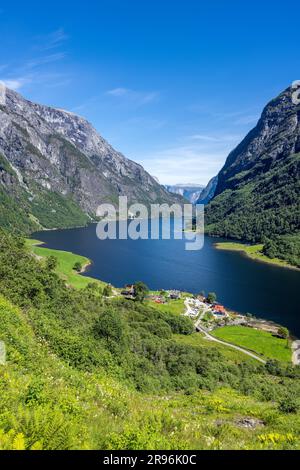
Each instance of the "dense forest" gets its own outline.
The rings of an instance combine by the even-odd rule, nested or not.
[[[7,363],[0,366],[0,448],[54,449],[85,448],[119,449],[158,448],[295,448],[298,444],[299,416],[300,368],[270,360],[264,365],[201,341],[197,345],[188,338],[194,338],[193,325],[189,319],[172,313],[162,313],[141,301],[131,301],[114,298],[106,299],[100,286],[93,282],[80,291],[67,287],[54,271],[55,258],[37,259],[21,239],[1,230],[0,239],[0,340],[6,345]],[[252,430],[243,426],[243,419],[250,415],[256,424]]]

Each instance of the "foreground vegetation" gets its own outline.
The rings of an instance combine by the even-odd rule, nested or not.
[[[289,343],[287,339],[280,338],[275,336],[269,332],[255,329],[253,328],[241,326],[227,326],[225,327],[216,329],[212,334],[217,338],[235,344],[257,353],[264,357],[266,359],[275,359],[284,362],[291,362],[291,351]]]
[[[208,345],[200,335],[193,334],[193,326],[189,319],[173,313],[153,308],[146,303],[103,298],[101,285],[92,282],[78,289],[66,285],[55,271],[57,267],[51,256],[38,260],[21,239],[0,232],[0,340],[5,343],[7,352],[6,365],[0,365],[0,449],[241,449],[299,449],[300,418],[298,397],[300,390],[300,368],[273,360],[264,366],[223,347]]]

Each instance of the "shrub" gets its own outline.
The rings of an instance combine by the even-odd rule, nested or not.
[[[297,413],[300,407],[299,402],[295,396],[290,395],[286,397],[279,402],[279,407],[278,407],[280,411],[286,414],[295,413]]]
[[[82,264],[78,261],[76,262],[75,263],[73,269],[78,272],[81,272],[82,270]]]

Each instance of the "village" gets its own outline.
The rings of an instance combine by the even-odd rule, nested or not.
[[[147,287],[142,282],[130,285],[126,285],[125,288],[117,293],[127,300],[136,300],[141,293],[139,291],[145,289],[142,295],[143,301],[159,311],[184,316],[190,318],[194,325],[195,331],[199,333],[207,340],[224,345],[239,351],[253,358],[262,363],[266,362],[265,358],[260,354],[256,355],[252,340],[247,347],[240,347],[240,338],[228,338],[227,336],[223,339],[225,327],[235,327],[239,328],[248,327],[247,330],[257,331],[260,339],[264,342],[265,338],[264,333],[271,336],[267,338],[286,338],[285,343],[288,356],[291,350],[292,354],[291,360],[296,366],[300,361],[300,341],[292,341],[290,350],[288,345],[288,330],[270,321],[258,318],[250,314],[243,314],[227,309],[217,301],[217,295],[213,293],[195,295],[177,290],[148,291]],[[223,331],[223,335],[219,338],[219,331]],[[251,333],[247,333],[246,336],[251,335]],[[245,336],[245,329],[242,334]]]
[[[212,331],[218,327],[238,325],[250,326],[254,318],[228,310],[218,302],[215,293],[209,293],[206,297],[204,294],[194,295],[176,290],[163,290],[155,292],[149,292],[146,297],[147,301],[160,310],[168,310],[189,317],[194,323],[197,330],[199,326],[208,331]],[[135,299],[135,285],[126,285],[120,294],[127,299]]]

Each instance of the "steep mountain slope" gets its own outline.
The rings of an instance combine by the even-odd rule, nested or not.
[[[8,226],[15,225],[17,219],[11,215],[7,207],[17,206],[18,219],[24,220],[25,225],[32,226],[40,224],[46,227],[68,226],[84,223],[95,215],[98,204],[105,202],[117,204],[119,195],[127,195],[129,203],[138,202],[148,204],[155,202],[173,202],[177,199],[171,195],[161,186],[138,164],[127,159],[108,144],[85,119],[65,111],[32,103],[0,84],[0,177],[1,225]],[[28,223],[28,215],[32,216]]]
[[[292,99],[293,89],[289,88],[266,106],[257,125],[228,157],[224,166],[220,172],[214,198],[208,206],[206,212],[206,225],[208,233],[215,235],[247,240],[252,242],[263,241],[267,244],[265,248],[269,254],[278,255],[296,265],[300,263],[299,229],[300,225],[300,185],[299,181],[300,171],[300,105],[294,103]]]
[[[218,180],[218,177],[216,176],[209,181],[207,185],[201,192],[196,203],[199,204],[208,204],[208,203],[213,197],[214,196]]]

